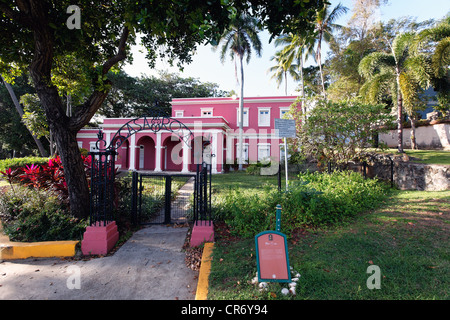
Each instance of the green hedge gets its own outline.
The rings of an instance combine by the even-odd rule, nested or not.
[[[282,207],[281,231],[289,236],[298,228],[314,227],[337,224],[362,212],[376,208],[388,193],[388,187],[384,183],[369,179],[365,180],[359,173],[348,171],[337,171],[330,174],[314,173],[307,173],[299,175],[299,179],[290,186],[289,192],[279,192],[276,188],[266,187],[260,192],[249,191],[241,188],[237,188],[215,196],[213,204],[214,216],[216,220],[224,220],[235,234],[244,237],[254,237],[257,233],[267,230],[275,230],[275,207],[279,203]]]
[[[44,164],[48,162],[49,158],[41,157],[25,157],[21,158],[12,158],[8,159],[0,160],[0,171],[4,171],[8,168],[13,168],[13,169],[27,165],[35,164],[37,165]]]

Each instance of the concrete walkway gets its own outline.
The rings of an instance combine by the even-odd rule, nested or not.
[[[93,259],[86,261],[69,261],[56,258],[27,259],[23,260],[6,260],[0,263],[0,300],[17,299],[49,300],[53,299],[64,300],[74,299],[87,300],[186,300],[195,299],[198,272],[191,270],[184,265],[185,254],[182,249],[188,229],[187,227],[178,227],[154,225],[138,231],[121,247],[111,256]]]

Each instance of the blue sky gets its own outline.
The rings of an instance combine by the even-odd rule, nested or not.
[[[171,68],[167,62],[159,60],[154,71],[148,67],[144,54],[140,53],[138,47],[133,48],[134,61],[133,65],[128,65],[123,68],[130,76],[150,75],[157,75],[156,70],[167,70],[178,73],[183,77],[194,77],[203,82],[213,82],[219,84],[220,89],[228,91],[233,90],[239,93],[239,87],[236,80],[234,62],[229,58],[223,65],[220,61],[219,52],[214,52],[210,46],[200,46],[194,56],[192,63],[184,66],[184,71],[180,72],[177,68]],[[264,31],[260,36],[263,46],[262,57],[253,55],[249,64],[244,65],[244,96],[284,96],[284,83],[278,89],[275,81],[267,71],[275,63],[269,60],[276,51],[274,44],[268,42],[269,34]],[[390,19],[408,16],[416,17],[418,22],[432,18],[441,20],[450,10],[450,0],[389,0],[388,4],[381,7],[379,15],[381,20],[385,21]],[[332,7],[340,3],[349,8],[349,12],[338,21],[339,24],[345,25],[351,14],[353,0],[331,0]],[[288,94],[293,93],[296,86],[292,80],[288,79]]]

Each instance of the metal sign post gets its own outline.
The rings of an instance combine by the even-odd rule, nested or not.
[[[295,120],[287,119],[275,119],[275,129],[278,130],[278,136],[284,138],[285,163],[286,188],[286,191],[288,191],[288,158],[287,139],[285,138],[295,138],[296,136]]]

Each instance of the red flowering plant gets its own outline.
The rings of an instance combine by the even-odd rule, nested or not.
[[[55,192],[60,200],[68,205],[68,190],[64,175],[64,172],[61,160],[59,156],[56,157],[49,159],[47,163],[40,165],[33,164],[15,169],[9,168],[1,172],[7,179],[11,186],[15,183],[20,183],[39,190],[51,190]],[[88,183],[90,183],[90,174],[91,156],[82,156],[85,172],[88,179]]]
[[[21,172],[21,170],[20,169],[16,169],[8,168],[4,171],[0,171],[0,173],[4,175],[6,178],[11,187],[13,192],[15,193],[13,185],[13,181],[14,183],[16,181],[18,176]]]
[[[39,165],[34,164],[28,165],[14,169],[9,168],[3,172],[1,172],[7,179],[10,184],[16,183],[20,183],[38,190],[50,190],[55,192],[61,202],[68,205],[68,189],[61,160],[59,156],[49,159],[47,163]],[[85,172],[90,187],[92,157],[90,155],[82,157]],[[118,194],[117,183],[115,183],[114,186],[116,195]],[[117,174],[117,167],[115,170],[115,174]],[[108,171],[108,176],[112,172]]]

